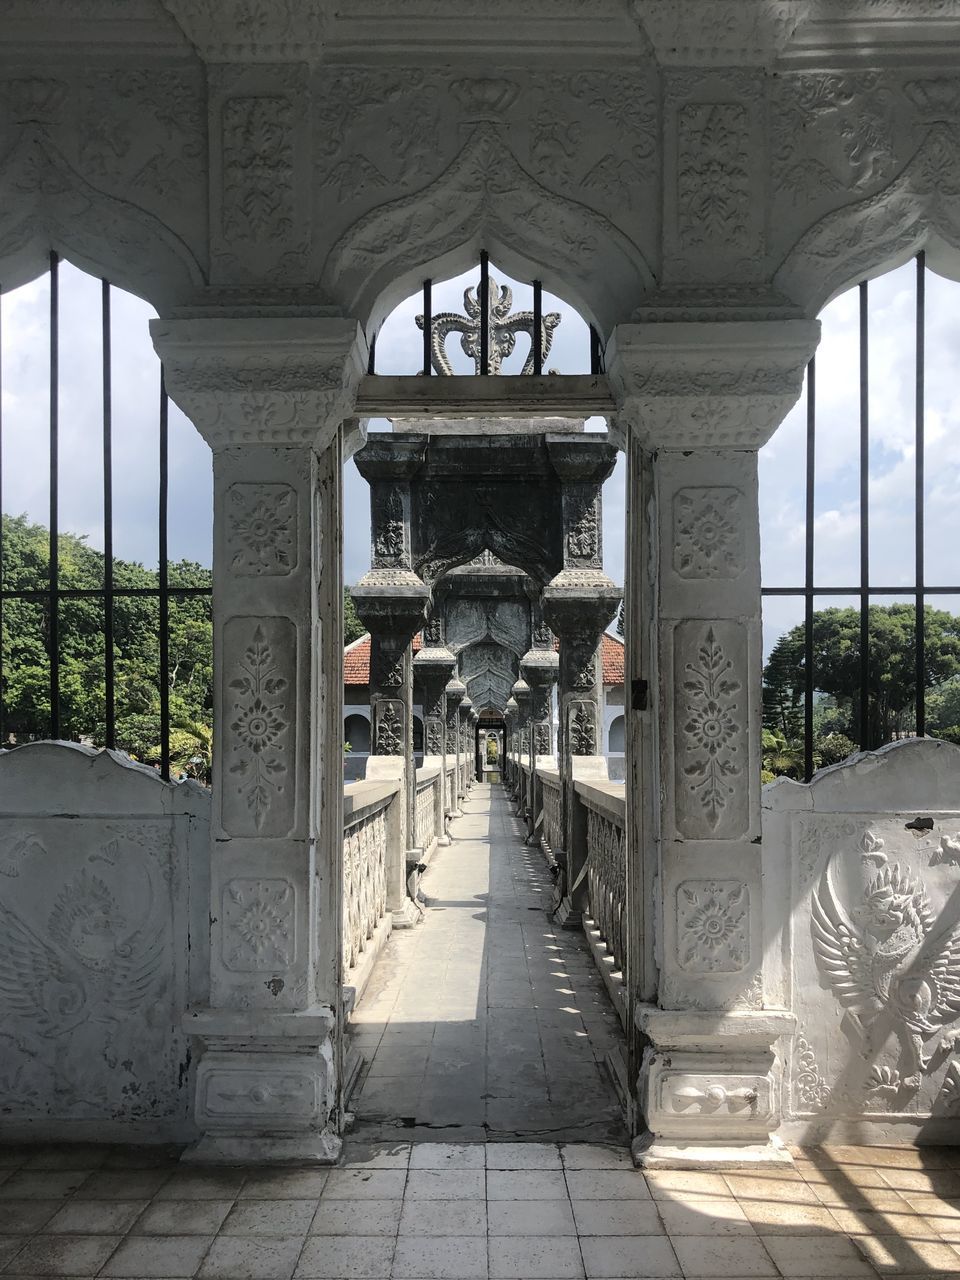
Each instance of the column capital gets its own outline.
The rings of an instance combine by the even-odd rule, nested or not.
[[[642,445],[652,449],[728,448],[759,449],[770,437],[800,395],[805,368],[819,341],[820,322],[796,319],[623,324],[615,329],[606,350],[607,375],[621,414]]]
[[[292,316],[244,317],[204,314],[152,320],[150,333],[163,364],[166,390],[214,449],[240,444],[301,445],[321,451],[329,444],[341,422],[352,415],[359,383],[365,367],[365,341],[357,322],[341,318]]]
[[[542,598],[543,616],[553,632],[563,641],[595,640],[612,620],[622,597],[622,590],[600,569],[570,568],[562,571],[551,580],[544,589]]]

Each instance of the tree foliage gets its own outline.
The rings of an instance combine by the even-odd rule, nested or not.
[[[855,608],[829,608],[813,614],[813,680],[817,695],[814,718],[815,750],[824,764],[837,762],[845,748],[859,742],[867,750],[915,731],[916,674],[915,669],[915,610],[911,604],[893,604],[870,607],[868,664],[869,714],[866,725],[860,725],[860,613]],[[924,610],[927,731],[937,736],[952,737],[960,722],[960,617],[929,607]],[[763,717],[765,729],[789,746],[802,738],[806,662],[803,625],[796,626],[777,641],[764,668]],[[793,772],[785,767],[774,772]]]
[[[209,595],[171,597],[169,608],[169,682],[173,770],[208,780],[210,772],[213,698],[212,613]],[[160,622],[158,597],[116,595],[113,608],[117,747],[148,763],[160,761]],[[1,688],[5,740],[24,741],[49,736],[51,631],[49,601],[42,598],[3,601]],[[102,746],[106,737],[105,650],[105,618],[102,597],[61,598],[59,618],[61,736]],[[2,583],[7,591],[45,591],[49,582],[49,531],[23,516],[3,516]],[[106,558],[75,534],[62,533],[58,540],[60,590],[103,590]],[[158,589],[158,572],[136,562],[113,558],[114,588]],[[194,562],[184,560],[167,565],[170,586],[210,589],[212,571]],[[345,591],[344,620],[346,640],[357,638],[364,630]]]

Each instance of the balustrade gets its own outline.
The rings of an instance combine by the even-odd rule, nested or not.
[[[387,872],[391,840],[400,838],[401,786],[397,783],[354,783],[344,788],[343,873],[343,962],[346,984],[354,987],[358,999],[378,953],[389,933],[387,905]]]
[[[585,784],[576,784],[577,801],[587,810],[587,891],[589,922],[606,948],[615,972],[623,973],[626,948],[625,929],[626,859],[625,836],[625,799],[622,792]]]

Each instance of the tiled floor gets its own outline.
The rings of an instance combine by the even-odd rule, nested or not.
[[[43,1276],[223,1280],[442,1280],[688,1277],[827,1277],[846,1280],[877,1276],[960,1275],[960,1149],[837,1148],[798,1152],[797,1168],[738,1174],[634,1171],[624,1148],[588,1144],[504,1143],[363,1143],[350,1138],[343,1166],[334,1170],[196,1169],[177,1164],[175,1154],[91,1147],[0,1150],[0,1271],[4,1278]]]
[[[626,1141],[621,1111],[604,1058],[623,1042],[619,1024],[581,932],[555,929],[547,914],[553,884],[540,851],[523,846],[520,827],[500,785],[474,786],[464,804],[464,817],[453,822],[454,844],[437,850],[423,881],[423,892],[432,903],[424,921],[414,929],[394,933],[354,1016],[355,1041],[369,1064],[352,1104],[362,1136],[461,1140],[528,1139]]]

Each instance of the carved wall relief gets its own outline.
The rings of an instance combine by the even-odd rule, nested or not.
[[[296,888],[289,880],[236,878],[227,882],[223,888],[221,913],[222,927],[222,957],[225,967],[236,972],[273,972],[292,968],[296,959]]]
[[[679,490],[674,497],[674,569],[680,577],[695,579],[733,579],[740,575],[745,567],[744,556],[743,501],[740,491],[731,487],[692,487]]]
[[[224,670],[231,675],[225,686],[224,711],[228,731],[221,797],[223,827],[232,835],[283,836],[290,832],[295,818],[295,797],[291,779],[296,753],[296,726],[291,712],[296,680],[296,628],[288,618],[232,618],[225,624],[223,636]]]
[[[748,150],[748,119],[746,107],[735,103],[698,103],[682,107],[678,115],[677,203],[678,227],[681,243],[688,249],[719,248],[745,250],[753,245],[751,207],[753,196]]]
[[[678,962],[681,968],[692,973],[735,973],[747,967],[750,957],[750,897],[747,885],[737,880],[690,880],[680,882],[676,890],[676,901]]]
[[[675,634],[674,666],[676,794],[676,823],[679,834],[688,838],[734,837],[745,833],[749,818],[746,652],[747,634],[739,623],[684,621],[677,626]]]
[[[374,704],[374,740],[372,746],[372,754],[382,756],[398,756],[404,754],[404,704],[397,700],[379,698]]]
[[[294,220],[294,174],[293,107],[289,99],[279,96],[229,98],[222,107],[223,233],[229,242],[287,240],[292,235]]]
[[[273,576],[290,574],[297,566],[298,557],[297,536],[297,494],[291,486],[284,484],[235,483],[228,490],[226,508],[226,545],[232,571],[241,576]]]
[[[597,754],[596,724],[597,716],[597,707],[593,701],[578,701],[568,703],[567,713],[571,755],[588,756]]]

